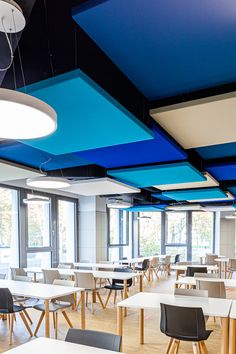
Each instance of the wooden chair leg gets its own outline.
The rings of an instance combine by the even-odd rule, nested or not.
[[[192,343],[193,347],[193,353],[196,354],[201,354],[201,350],[200,343],[198,342],[194,342]]]
[[[200,344],[200,346],[203,352],[203,354],[208,354],[208,351],[204,341],[201,341]]]
[[[76,312],[77,311],[79,306],[81,302],[81,297],[80,297],[75,308]]]
[[[105,308],[102,300],[99,292],[97,290],[97,296],[100,303],[103,309]]]
[[[169,354],[170,350],[174,340],[175,339],[171,338],[170,339],[167,346],[165,354]]]
[[[110,297],[112,293],[112,290],[110,290],[105,303],[104,307],[106,308],[109,301]]]
[[[13,318],[13,314],[9,314],[10,328],[10,335],[9,344],[12,345],[12,341],[13,329],[14,319]]]
[[[39,320],[34,333],[34,336],[36,336],[39,329],[43,320],[45,313],[46,312],[42,312]]]
[[[123,291],[121,289],[121,298],[123,301]]]
[[[28,320],[31,325],[33,324],[33,322],[26,309],[23,310],[25,316]]]
[[[31,337],[33,336],[33,334],[27,321],[25,316],[23,312],[21,312],[19,313],[21,318],[25,325],[25,326],[27,329]]]
[[[58,329],[58,314],[56,311],[54,314],[53,312],[54,321],[54,325],[55,335],[55,339],[57,339]]]
[[[86,292],[86,308],[88,305],[88,292]]]
[[[62,310],[62,313],[64,317],[70,328],[73,328],[73,326],[65,310]]]
[[[175,340],[174,340],[169,352],[169,354],[176,354],[178,350],[179,345],[179,341]]]
[[[117,292],[117,290],[115,290],[114,293],[114,306],[116,304]]]
[[[53,312],[53,325],[55,331],[55,312]]]

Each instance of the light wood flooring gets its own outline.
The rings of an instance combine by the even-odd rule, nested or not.
[[[145,344],[140,346],[139,341],[138,311],[133,310],[129,310],[124,325],[123,352],[129,354],[139,354],[146,353],[151,354],[164,353],[168,340],[166,336],[160,333],[159,326],[159,313],[148,311],[145,312]],[[102,310],[98,302],[94,306],[95,311],[92,315],[89,304],[86,310],[86,328],[91,329],[116,333],[116,308],[113,302],[113,294],[106,310]],[[173,293],[174,289],[175,274],[170,276],[166,276],[162,275],[158,281],[155,279],[151,282],[144,281],[144,291],[167,293]],[[207,327],[214,330],[210,338],[206,343],[210,354],[215,354],[220,353],[221,333],[221,328],[219,319],[215,322],[210,318],[207,324]],[[11,348],[31,340],[18,314],[16,323],[15,321],[14,330],[13,343]],[[10,349],[9,344],[9,334],[7,321],[0,321],[0,353]],[[58,339],[64,340],[68,327],[62,315],[59,313],[58,324]],[[68,310],[68,314],[75,328],[80,328],[80,313],[74,311]],[[29,312],[33,320],[32,331],[34,330],[40,315],[40,312],[31,309]],[[181,343],[179,353],[192,353],[191,343]],[[228,290],[227,297],[232,298],[236,298],[236,291]],[[37,336],[44,336],[44,324],[42,324]],[[104,288],[101,293],[104,304],[107,294]],[[134,294],[137,290],[138,284],[130,290],[130,295]],[[54,337],[53,323],[51,318],[51,336]],[[118,293],[117,300],[120,301],[120,296]],[[88,300],[91,301],[90,295]]]

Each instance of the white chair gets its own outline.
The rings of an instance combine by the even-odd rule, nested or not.
[[[45,284],[53,284],[54,280],[62,278],[60,276],[60,275],[59,271],[54,269],[42,269],[43,275],[43,280]]]

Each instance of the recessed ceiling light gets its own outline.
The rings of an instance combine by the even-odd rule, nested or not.
[[[44,176],[46,177],[39,177],[31,178],[26,180],[26,184],[31,187],[46,189],[55,189],[66,188],[70,186],[70,184],[68,180],[64,178],[54,177],[50,177]]]
[[[121,209],[129,208],[133,206],[133,204],[132,203],[117,199],[109,199],[108,202],[107,206],[108,208]]]
[[[42,197],[34,196],[36,197],[32,197],[24,198],[23,201],[25,204],[49,204],[50,202],[50,198],[46,197]]]
[[[57,127],[57,115],[53,108],[44,102],[34,97],[21,92],[0,88],[0,138],[9,139],[31,139],[43,137],[53,133]]]

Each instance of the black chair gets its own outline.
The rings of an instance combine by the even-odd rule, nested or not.
[[[189,277],[194,277],[194,274],[197,273],[207,273],[207,267],[193,267],[189,266],[187,267],[186,276]]]
[[[25,316],[23,312],[25,308],[23,306],[15,305],[13,301],[13,297],[9,289],[7,288],[0,288],[0,314],[3,315],[7,315],[9,320],[10,336],[10,345],[12,344],[13,324],[14,324],[15,316],[16,313],[20,313],[19,314],[25,326],[31,337],[33,336],[33,335],[30,328]]]
[[[65,341],[68,342],[85,345],[102,349],[120,352],[121,342],[121,336],[115,335],[110,333],[94,331],[90,330],[70,329],[69,329],[66,336]]]
[[[174,264],[177,264],[175,263],[180,262],[180,257],[181,255],[180,254],[176,254],[175,257]]]
[[[145,276],[147,280],[149,280],[147,276],[147,274],[146,274],[149,269],[149,263],[150,263],[149,259],[144,259],[140,266],[135,267],[135,271],[142,272],[144,276]]]
[[[202,308],[194,308],[188,307],[174,306],[165,304],[161,304],[161,319],[160,326],[161,332],[165,334],[172,339],[170,339],[166,352],[167,354],[171,352],[178,353],[180,341],[189,341],[193,343],[194,353],[202,353],[201,348],[205,352],[207,352],[206,346],[204,341],[208,339],[212,331],[210,330],[206,330],[204,317],[203,313]]]
[[[106,302],[104,306],[106,308],[107,305],[113,290],[114,290],[114,304],[116,304],[117,291],[121,291],[121,296],[123,300],[124,281],[122,280],[117,279],[113,279],[111,285],[107,285],[103,288],[110,290],[108,295],[107,298]],[[121,272],[132,273],[132,269],[127,267],[128,268],[114,268],[114,272]],[[127,280],[127,288],[132,286],[133,281],[131,277],[130,279]]]

